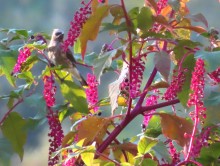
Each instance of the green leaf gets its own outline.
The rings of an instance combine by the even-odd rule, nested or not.
[[[30,85],[34,82],[34,78],[33,74],[29,71],[25,72],[23,72],[18,74],[18,78],[23,79],[27,82],[25,83],[28,83]]]
[[[219,159],[218,159],[220,155],[220,143],[215,143],[211,144],[211,145],[207,147],[203,147],[201,150],[201,152],[199,158],[197,159],[199,163],[200,162],[203,166],[218,165],[219,165]]]
[[[160,118],[157,116],[152,116],[152,117],[149,122],[145,132],[145,135],[149,137],[153,137],[155,138],[159,136],[162,132],[161,129]]]
[[[16,60],[15,60],[17,52],[13,51],[5,50],[1,50],[0,48],[0,68],[2,72],[6,77],[6,78],[10,84],[14,87],[15,87],[15,80],[13,76],[11,76],[11,73],[16,62]]]
[[[169,76],[171,64],[170,58],[168,54],[169,53],[167,53],[163,51],[161,52],[157,52],[154,56],[154,62],[155,66],[160,73],[167,82]]]
[[[80,35],[79,38],[81,45],[81,53],[83,58],[81,59],[84,59],[84,56],[86,52],[87,43],[89,40],[94,41],[96,38],[98,34],[101,23],[104,18],[108,15],[109,9],[112,6],[106,5],[102,5],[104,6],[99,6],[88,19],[84,25]]]
[[[138,28],[144,31],[146,31],[152,27],[153,23],[153,19],[151,9],[147,7],[142,7],[144,8],[141,8],[139,15],[137,17],[138,24],[137,25]]]
[[[155,156],[157,156],[157,159],[160,161],[164,161],[164,160],[168,162],[172,162],[171,161],[170,155],[166,146],[163,142],[158,142],[157,145],[152,148],[152,149],[155,153]]]
[[[190,89],[191,80],[193,69],[194,71],[195,61],[196,61],[193,54],[189,55],[184,59],[184,60],[182,64],[182,68],[185,69],[187,69],[187,71],[185,74],[185,80],[183,85],[182,88],[181,92],[178,93],[178,98],[183,106],[186,107],[187,102],[189,97]],[[185,47],[193,48],[199,45],[199,43],[193,42],[189,40],[181,40],[175,48],[174,47],[175,59],[177,61],[181,61],[185,54],[186,54],[187,50],[183,49]],[[178,69],[179,65],[175,66],[175,69]]]
[[[113,57],[117,54],[117,50],[114,50],[106,52],[98,57],[99,58],[95,60],[94,63],[94,73],[98,81],[99,82],[100,82],[100,78],[105,68],[107,68],[111,66],[112,61],[112,57]]]
[[[23,147],[26,142],[27,136],[27,132],[24,128],[27,122],[16,112],[11,112],[5,120],[1,128],[3,134],[10,142],[11,143],[14,150],[19,156],[21,160],[23,159],[24,151]]]
[[[139,153],[143,155],[149,152],[151,149],[153,147],[157,144],[158,140],[148,137],[143,136],[138,143],[138,144],[137,148]]]
[[[201,51],[197,51],[195,55],[195,56],[203,59],[207,62],[205,64],[206,70],[207,72],[211,72],[217,69],[220,65],[220,51],[211,52]]]
[[[67,76],[64,81],[60,84],[62,94],[66,100],[68,100],[78,112],[84,113],[88,113],[88,103],[87,103],[85,91],[79,86],[75,84],[72,80],[71,76]]]
[[[189,99],[189,93],[191,92],[190,87],[191,83],[192,73],[194,70],[195,63],[195,59],[193,55],[188,55],[190,56],[187,56],[183,63],[183,68],[187,68],[187,72],[185,74],[185,80],[183,85],[182,88],[181,92],[179,92],[177,96],[178,96],[178,98],[183,106],[186,107],[188,99]],[[176,66],[176,70],[178,67],[179,66]]]
[[[7,139],[3,138],[0,138],[0,165],[8,166],[12,165],[10,163],[10,159],[13,153],[13,151],[12,147],[10,143]]]
[[[26,38],[28,37],[28,31],[24,29],[10,29],[9,28],[8,33],[13,33],[19,35],[17,36],[22,36]]]

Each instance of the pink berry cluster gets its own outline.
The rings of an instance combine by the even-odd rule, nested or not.
[[[212,84],[215,85],[220,83],[220,68],[219,66],[216,70],[210,73],[208,73],[209,77],[213,80],[214,83]]]
[[[130,93],[131,97],[132,98],[136,98],[140,93],[140,87],[142,82],[144,70],[145,68],[145,63],[142,59],[138,58],[134,58],[133,61],[132,65],[131,68],[132,66],[132,71],[131,76],[132,80],[130,81],[131,85]]]
[[[170,86],[169,86],[164,94],[163,99],[168,100],[172,100],[176,98],[177,96],[177,92],[178,94],[181,90],[185,80],[185,72],[187,72],[187,69],[185,69],[175,70],[174,68],[173,72],[173,76]]]
[[[65,52],[67,50],[69,46],[73,46],[75,41],[76,41],[79,36],[84,23],[85,23],[88,18],[88,17],[91,13],[91,7],[88,6],[88,4],[86,4],[83,0],[81,4],[84,6],[82,7],[77,11],[76,12],[74,15],[73,19],[70,23],[70,28],[68,32],[67,38],[64,42],[64,48]]]
[[[18,56],[17,63],[15,65],[12,73],[14,74],[20,72],[22,64],[24,63],[31,54],[31,52],[29,48],[25,47],[24,48],[19,50],[19,55]]]
[[[159,0],[157,3],[157,10],[156,14],[159,15],[164,7],[166,7],[166,6],[168,2],[168,0]]]
[[[86,92],[87,100],[90,108],[92,108],[95,112],[100,108],[97,106],[96,105],[98,101],[98,82],[95,75],[89,73],[87,76],[87,79],[88,87],[85,92]]]
[[[159,95],[159,91],[157,90],[155,90],[155,94],[154,94],[150,96],[146,99],[146,106],[154,105],[158,103]],[[157,110],[151,110],[151,111],[144,113],[144,117],[143,124],[146,126],[148,126],[148,124],[152,116],[153,115],[148,115],[153,113]]]
[[[50,131],[48,135],[50,137],[49,142],[50,142],[49,153],[48,164],[49,166],[53,166],[59,162],[59,156],[52,157],[51,155],[58,150],[58,149],[61,145],[62,144],[62,140],[64,136],[61,124],[58,117],[58,113],[57,111],[55,112],[52,111],[50,107],[49,110],[47,117],[49,125]]]
[[[176,148],[174,146],[172,141],[170,141],[169,144],[169,154],[171,155],[172,159],[172,164],[170,165],[174,165],[178,163],[179,161],[180,163],[180,153],[176,151]]]
[[[43,77],[44,85],[43,95],[46,102],[46,104],[49,108],[50,107],[54,106],[55,102],[56,86],[54,85],[55,83],[53,75],[51,74],[52,75],[48,76],[47,75]]]
[[[187,104],[189,107],[194,106],[195,106],[195,111],[191,113],[192,119],[199,118],[200,118],[200,120],[203,124],[203,119],[207,118],[206,117],[206,109],[204,106],[203,100],[204,94],[205,79],[204,76],[205,73],[204,60],[200,59],[197,59],[195,66],[194,71],[192,74],[192,76],[190,88],[192,91],[193,92],[189,95],[189,99]],[[200,117],[197,117],[198,116]]]
[[[200,134],[196,137],[195,136],[195,140],[192,148],[191,157],[194,158],[198,157],[202,148],[203,147],[207,147],[208,145],[208,140],[211,132],[211,128],[209,127],[205,128],[203,128]]]

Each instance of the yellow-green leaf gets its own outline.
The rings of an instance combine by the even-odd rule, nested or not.
[[[101,23],[103,19],[104,18],[108,15],[109,11],[109,8],[112,7],[108,5],[105,5],[101,6],[96,8],[96,9],[88,19],[84,25],[83,28],[79,37],[81,44],[81,52],[83,59],[86,52],[87,43],[90,39],[91,41],[95,40],[98,34]]]

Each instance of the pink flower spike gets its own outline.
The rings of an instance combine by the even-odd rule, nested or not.
[[[44,85],[43,95],[46,102],[46,105],[49,107],[51,107],[55,105],[55,101],[56,87],[54,84],[55,84],[54,78],[52,74],[49,76],[47,76],[47,75],[43,77]]]
[[[197,59],[196,64],[194,70],[194,71],[192,74],[191,84],[190,89],[191,87],[192,92],[189,96],[189,99],[187,104],[189,107],[194,106],[195,106],[195,111],[191,113],[193,120],[197,115],[199,119],[200,117],[201,123],[206,117],[206,112],[205,114],[206,109],[204,106],[203,98],[204,96],[205,76],[204,78],[205,71],[204,62],[202,59]]]
[[[158,103],[159,96],[158,92],[159,94],[159,91],[154,91],[157,93],[152,95],[146,99],[146,106],[154,105]],[[150,120],[152,116],[153,115],[148,115],[153,113],[157,110],[151,110],[151,111],[144,113],[144,117],[143,124],[147,127]]]
[[[48,135],[49,136],[49,140],[50,144],[49,151],[48,166],[53,166],[59,162],[59,156],[52,157],[52,154],[57,151],[60,146],[61,146],[62,142],[62,140],[64,136],[61,124],[58,117],[58,113],[57,111],[55,112],[52,111],[50,107],[49,110],[47,117],[49,125],[50,131]]]
[[[82,29],[83,25],[86,21],[91,13],[91,7],[88,6],[90,2],[87,5],[83,0],[81,4],[84,5],[84,6],[79,9],[74,15],[73,19],[70,23],[70,28],[67,35],[67,39],[64,42],[64,43],[63,47],[64,51],[68,51],[67,50],[70,45],[72,47],[76,41],[79,36]]]
[[[15,73],[19,73],[21,69],[22,64],[24,63],[31,54],[31,52],[29,48],[25,47],[24,48],[19,50],[19,55],[18,56],[17,63],[15,65],[12,73],[15,74]]]
[[[95,76],[95,75],[89,73],[87,76],[88,89],[87,87],[86,91],[87,101],[88,101],[89,107],[93,109],[95,113],[99,108],[100,107],[96,106],[96,105],[98,101],[98,82]]]

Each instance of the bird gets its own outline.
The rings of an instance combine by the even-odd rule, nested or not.
[[[72,74],[72,76],[78,80],[83,87],[87,87],[88,85],[87,83],[80,73],[76,66],[76,61],[71,50],[68,48],[65,52],[63,48],[64,32],[60,29],[54,29],[52,33],[51,39],[49,43],[47,48],[48,54],[48,58],[53,65],[58,66],[56,65],[61,65],[67,72]]]

